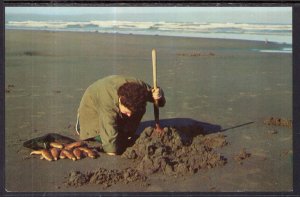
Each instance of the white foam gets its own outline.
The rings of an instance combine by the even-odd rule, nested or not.
[[[292,25],[279,25],[267,24],[269,25],[263,24],[249,24],[227,23],[184,23],[162,22],[143,22],[121,21],[100,21],[78,22],[51,21],[10,21],[6,24],[9,26],[22,26],[27,27],[25,26],[34,27],[65,28],[69,25],[76,25],[80,26],[95,25],[99,27],[124,27],[128,28],[129,27],[141,29],[146,29],[154,26],[160,29],[169,30],[179,29],[184,30],[195,30],[199,31],[203,30],[224,29],[232,29],[249,30],[256,31],[254,30],[283,31],[292,31]]]
[[[259,50],[259,52],[270,53],[292,53],[292,51],[276,50]]]
[[[282,42],[292,43],[292,25],[260,24],[232,23],[209,23],[187,22],[167,22],[163,21],[157,22],[145,22],[123,21],[118,20],[108,21],[103,21],[95,20],[83,22],[75,21],[68,22],[64,21],[34,21],[31,20],[27,21],[8,21],[6,24],[6,28],[30,29],[62,31],[93,31],[113,33],[115,32],[124,33],[131,33],[151,35],[183,35],[199,37],[205,37],[224,38],[254,40]]]

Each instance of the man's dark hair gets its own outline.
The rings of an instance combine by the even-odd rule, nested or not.
[[[119,87],[118,92],[117,91],[119,98],[120,96],[121,103],[131,111],[134,113],[139,111],[143,111],[145,109],[147,101],[148,95],[149,97],[149,93],[146,87],[137,83],[133,82],[126,82],[126,83]]]

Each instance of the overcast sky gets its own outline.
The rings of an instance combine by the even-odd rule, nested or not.
[[[103,14],[112,15],[116,16],[124,14],[146,15],[153,14],[156,18],[161,14],[161,16],[169,15],[169,17],[180,18],[191,21],[195,18],[212,19],[221,19],[224,21],[243,22],[241,21],[276,23],[285,23],[292,24],[292,7],[6,7],[5,11],[7,15],[8,14],[32,14],[55,15],[62,15]]]

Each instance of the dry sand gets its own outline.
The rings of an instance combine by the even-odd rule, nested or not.
[[[9,191],[87,191],[200,191],[207,192],[214,191],[292,191],[292,155],[292,129],[281,125],[264,124],[264,120],[269,117],[292,120],[292,54],[261,53],[253,49],[279,49],[287,45],[249,41],[151,36],[90,33],[31,31],[6,30],[5,36],[5,188]],[[160,110],[162,127],[185,127],[189,131],[190,126],[197,125],[202,128],[204,137],[221,134],[227,142],[225,146],[217,147],[216,153],[226,159],[226,163],[208,168],[199,167],[192,173],[187,173],[183,176],[175,176],[164,173],[167,169],[144,175],[134,175],[132,181],[124,181],[124,177],[137,173],[127,169],[134,166],[133,160],[120,156],[112,157],[103,153],[96,159],[83,159],[79,161],[61,160],[50,162],[29,156],[30,150],[21,146],[24,141],[53,132],[77,139],[73,132],[77,108],[83,93],[89,84],[102,77],[113,74],[124,74],[138,77],[151,84],[152,78],[151,53],[152,48],[157,48],[158,58],[158,85],[164,89],[167,101],[166,106]],[[79,178],[82,174],[96,177],[91,183],[74,186],[66,184],[67,177]],[[149,103],[139,131],[140,133],[153,124],[153,109]],[[100,174],[119,174],[109,184],[99,187]],[[191,158],[195,156],[194,152],[186,155],[182,158]],[[171,164],[171,170],[177,169],[176,162]],[[164,150],[156,144],[155,149]],[[169,158],[175,159],[172,154]]]

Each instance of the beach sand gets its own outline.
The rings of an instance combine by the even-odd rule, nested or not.
[[[86,192],[133,191],[157,192],[162,191],[198,191],[202,192],[253,191],[293,191],[293,169],[292,128],[264,124],[264,120],[269,117],[292,119],[292,54],[284,53],[262,53],[257,50],[276,50],[288,46],[281,44],[235,40],[153,36],[91,33],[11,30],[5,30],[5,187],[7,191],[29,192],[33,191],[46,192],[82,191]],[[218,151],[228,160],[224,166],[209,169],[202,169],[194,174],[177,177],[168,176],[158,173],[148,176],[146,183],[132,182],[127,184],[119,183],[103,188],[96,184],[90,184],[77,187],[71,187],[64,184],[65,178],[70,171],[91,171],[99,168],[122,169],[131,165],[131,161],[119,156],[112,157],[100,152],[100,157],[96,159],[84,159],[79,161],[61,160],[50,162],[29,156],[30,150],[22,146],[24,141],[53,132],[77,139],[74,130],[77,109],[82,95],[87,87],[97,79],[114,74],[120,74],[134,76],[152,84],[152,74],[151,51],[154,47],[157,51],[158,85],[164,89],[167,105],[159,110],[162,126],[183,125],[196,123],[215,126],[226,137],[227,145]],[[146,113],[142,121],[145,125],[154,119],[152,104],[148,104]],[[252,155],[242,161],[234,159],[244,150]]]

